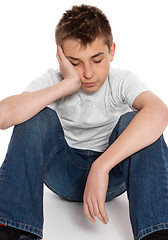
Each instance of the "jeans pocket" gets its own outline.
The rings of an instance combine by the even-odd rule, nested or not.
[[[90,164],[89,164],[87,155],[80,156],[82,155],[79,154],[75,154],[77,153],[72,152],[72,154],[67,155],[67,158],[69,162],[77,168],[80,169],[89,170],[90,168]]]

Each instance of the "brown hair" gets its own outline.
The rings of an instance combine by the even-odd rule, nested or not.
[[[63,15],[58,24],[56,27],[55,34],[56,43],[62,46],[62,42],[66,39],[79,39],[84,47],[86,47],[88,43],[92,43],[96,38],[100,36],[104,37],[105,44],[107,44],[109,51],[113,42],[113,38],[111,29],[110,24],[105,14],[98,8],[93,6],[83,4],[79,6],[73,6],[71,10],[67,10]]]

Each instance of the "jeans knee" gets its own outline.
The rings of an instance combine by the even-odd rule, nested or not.
[[[111,135],[109,139],[109,146],[114,142],[125,129],[129,124],[133,118],[134,118],[137,113],[136,111],[131,111],[133,112],[128,112],[122,115],[119,119],[114,129],[113,130]]]
[[[62,129],[59,119],[55,111],[47,107],[46,107],[34,116],[28,120],[16,126],[15,126],[14,130],[15,132],[18,128],[21,131],[35,133],[43,132],[44,133],[58,129]]]
[[[150,150],[155,149],[156,149],[156,152],[161,154],[165,156],[166,156],[167,160],[168,163],[168,148],[164,139],[164,135],[163,134],[154,142],[152,142],[154,143],[150,145],[147,147],[152,149]]]
[[[123,132],[132,120],[136,115],[138,112],[136,111],[131,111],[133,112],[128,112],[122,115],[119,120],[118,122],[119,126],[119,135]]]

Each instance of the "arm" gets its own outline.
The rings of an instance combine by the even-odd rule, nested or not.
[[[96,163],[102,164],[103,169],[108,172],[116,165],[127,157],[144,148],[156,141],[161,135],[165,129],[168,123],[168,109],[164,103],[155,95],[151,92],[144,92],[137,97],[134,102],[133,105],[134,108],[139,111],[137,114],[125,130],[112,145],[108,149],[102,156],[103,162],[100,158]]]
[[[94,162],[91,168],[85,190],[84,197],[84,212],[93,223],[94,221],[94,215],[98,216],[102,222],[107,223],[108,219],[104,206],[105,197],[108,185],[108,174],[111,169],[116,165],[129,156],[149,145],[156,141],[160,136],[162,134],[168,123],[168,110],[164,103],[156,96],[151,92],[144,92],[137,97],[133,103],[133,107],[139,111],[134,118],[123,132],[109,148]],[[96,202],[96,206],[94,208],[94,202]],[[99,177],[102,180],[99,183]],[[96,190],[99,189],[99,191]]]
[[[11,96],[1,101],[0,102],[0,129],[5,129],[11,126],[19,124],[29,119],[35,115],[49,104],[65,96],[72,94],[78,90],[81,86],[81,82],[78,74],[74,67],[64,55],[61,48],[58,47],[57,57],[60,65],[60,67],[64,80],[53,86],[33,92],[29,93],[24,93],[17,95]],[[63,68],[66,64],[66,70]]]

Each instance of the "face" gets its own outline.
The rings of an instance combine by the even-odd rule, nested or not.
[[[74,66],[77,71],[79,74],[82,83],[81,88],[86,91],[91,93],[97,91],[102,85],[106,79],[108,75],[109,71],[110,63],[113,59],[115,50],[115,44],[112,45],[110,53],[108,47],[104,42],[103,38],[96,38],[96,39],[93,43],[89,44],[88,44],[85,49],[81,44],[79,40],[69,39],[65,40],[62,45],[63,49],[65,55]]]

